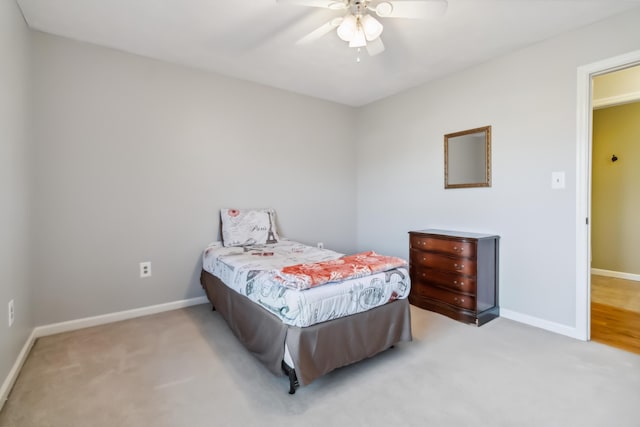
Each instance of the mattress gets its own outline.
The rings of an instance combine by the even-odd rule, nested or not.
[[[283,323],[294,326],[305,327],[330,320],[362,312],[398,299],[408,298],[410,287],[408,268],[402,267],[368,276],[332,283],[304,290],[296,290],[285,287],[276,278],[275,271],[289,265],[327,261],[342,257],[344,254],[329,250],[316,248],[293,241],[283,240],[275,244],[246,247],[225,247],[219,242],[211,243],[203,252],[203,269],[221,280],[225,285],[239,294],[244,295],[281,319]]]

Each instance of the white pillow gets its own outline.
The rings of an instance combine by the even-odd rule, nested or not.
[[[279,239],[276,229],[275,218],[275,211],[272,209],[221,209],[222,237],[224,247],[277,243]]]

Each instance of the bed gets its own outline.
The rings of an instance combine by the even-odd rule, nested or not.
[[[406,266],[398,266],[369,274],[357,274],[344,280],[333,280],[321,285],[293,280],[300,276],[284,274],[291,266],[305,267],[342,262],[345,255],[332,251],[313,247],[277,237],[272,214],[269,210],[271,239],[228,235],[223,221],[221,234],[225,241],[235,244],[212,243],[203,251],[201,283],[212,306],[219,313],[242,344],[274,375],[287,375],[289,379],[289,393],[294,394],[296,389],[335,369],[373,356],[401,342],[412,340],[408,298],[410,283]],[[221,215],[234,214],[241,217],[242,210],[222,210]]]

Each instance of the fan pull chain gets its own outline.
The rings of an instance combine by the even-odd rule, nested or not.
[[[361,61],[360,55],[361,49],[359,46],[357,49],[357,53],[356,62],[358,63],[362,62]]]

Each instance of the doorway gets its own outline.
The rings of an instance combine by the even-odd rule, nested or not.
[[[640,195],[637,188],[640,176],[640,66],[634,66],[593,77],[592,115],[591,226],[591,339],[615,347],[640,354],[640,259],[637,255],[637,243],[640,239],[640,222],[637,217],[640,210]]]
[[[586,341],[591,339],[591,261],[592,257],[591,244],[591,226],[590,222],[592,209],[592,152],[593,104],[592,100],[593,77],[640,65],[640,51],[635,51],[630,53],[595,63],[579,67],[577,79],[577,104],[578,108],[577,125],[577,145],[576,210],[576,304],[575,337]]]

